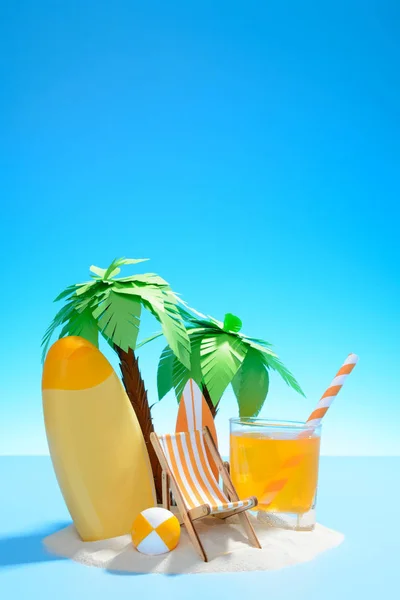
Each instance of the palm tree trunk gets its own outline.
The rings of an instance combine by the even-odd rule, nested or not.
[[[213,402],[212,402],[210,394],[205,384],[203,382],[202,385],[202,389],[203,395],[210,410],[213,418],[214,420],[218,411],[218,404],[214,406]]]
[[[123,384],[129,399],[134,410],[142,431],[147,448],[154,478],[157,500],[160,504],[162,500],[162,471],[161,467],[150,440],[150,435],[154,430],[146,389],[139,368],[138,360],[135,355],[132,349],[126,352],[117,346],[113,346],[119,358]]]

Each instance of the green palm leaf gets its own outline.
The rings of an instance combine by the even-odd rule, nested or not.
[[[268,347],[272,347],[274,346],[270,343],[262,339],[258,338],[250,337],[243,334],[239,334],[240,336],[241,337],[249,342],[252,342],[262,346]]]
[[[175,356],[168,345],[161,354],[158,366],[157,375],[157,383],[158,397],[160,401],[173,387],[173,367]]]
[[[182,394],[184,388],[191,375],[191,371],[184,366],[177,358],[168,345],[163,351],[160,358],[157,375],[157,380],[158,396],[160,401],[173,387],[177,398],[179,400]]]
[[[42,339],[41,345],[42,347],[42,363],[44,360],[52,337],[56,329],[63,324],[69,320],[75,311],[74,303],[72,300],[58,311],[53,320],[47,329]]]
[[[305,397],[305,395],[299,384],[295,378],[292,374],[283,364],[277,357],[263,353],[262,356],[265,365],[269,370],[269,368],[275,370],[290,387],[300,394]]]
[[[106,272],[106,269],[101,268],[94,265],[91,265],[89,268],[90,271],[93,272],[96,276],[101,278],[102,279],[103,279]]]
[[[132,283],[140,285],[155,285],[159,287],[168,288],[170,287],[168,283],[164,279],[157,275],[153,273],[148,273],[144,274],[140,274],[122,278],[118,278],[118,282],[123,283]]]
[[[166,338],[169,345],[174,353],[186,368],[190,368],[190,344],[189,337],[177,305],[177,300],[173,292],[164,290],[156,286],[149,286],[136,288],[135,292],[142,297],[144,306],[157,318],[161,325],[163,334]]]
[[[232,381],[232,386],[239,405],[239,417],[256,417],[259,413],[265,401],[269,387],[269,378],[262,355],[255,349],[249,348],[241,366]]]
[[[260,344],[255,341],[251,338],[244,338],[241,336],[243,340],[243,342],[247,344],[254,349],[264,354],[266,354],[273,357],[277,357],[277,355],[268,347]]]
[[[219,333],[215,335],[207,335],[202,339],[200,353],[200,364],[204,382],[210,394],[214,406],[218,403],[223,393],[236,374],[248,350],[248,346],[241,341],[238,337],[225,333]]]
[[[54,302],[56,302],[62,299],[64,299],[72,295],[76,292],[77,287],[74,283],[74,285],[69,286],[58,295],[54,300]]]
[[[162,336],[163,334],[162,330],[160,333],[160,331],[153,334],[142,340],[136,345],[136,350],[137,350],[150,342]]]
[[[59,338],[66,336],[80,336],[89,341],[97,347],[98,347],[98,326],[96,321],[93,317],[92,312],[90,308],[87,308],[80,312],[73,310],[67,322],[59,334]]]
[[[169,346],[164,349],[160,358],[157,375],[157,384],[159,401],[174,387],[177,400],[179,402],[185,386],[187,382],[190,378],[194,379],[199,386],[201,385],[202,377],[199,364],[201,336],[190,336],[191,342],[191,368],[187,369],[174,354]]]
[[[131,264],[135,264],[149,260],[150,259],[130,259],[122,257],[123,258],[118,258],[114,259],[105,272],[102,278],[105,280],[110,279],[115,276],[119,274],[120,270],[120,266]],[[99,267],[94,267],[97,269]]]
[[[163,333],[166,338],[169,345],[178,359],[186,368],[190,368],[191,364],[190,359],[190,343],[188,334],[176,306],[176,305],[168,301],[164,303],[165,311],[157,311],[159,321],[160,321]]]
[[[177,358],[174,354],[174,359],[172,371],[173,386],[175,391],[176,398],[179,404],[185,386],[187,382],[192,376],[191,371],[184,366]]]
[[[141,305],[140,300],[132,297],[128,297],[117,289],[112,288],[104,294],[102,301],[92,313],[94,318],[97,322],[103,336],[110,342],[116,345],[126,352],[131,348],[134,349],[136,344],[139,329],[141,310]]]

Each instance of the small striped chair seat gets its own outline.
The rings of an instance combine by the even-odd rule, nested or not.
[[[201,505],[208,505],[212,514],[230,511],[240,507],[246,507],[251,508],[257,504],[255,498],[230,502],[219,486],[213,474],[205,446],[202,431],[195,431],[157,436],[160,442],[170,469],[181,492],[186,508],[190,510]]]

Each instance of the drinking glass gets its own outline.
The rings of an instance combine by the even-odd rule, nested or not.
[[[231,418],[230,423],[230,468],[232,480],[240,498],[244,499],[250,496],[257,496],[258,504],[254,510],[258,512],[259,519],[273,526],[298,530],[312,530],[316,524],[315,516],[320,449],[321,425],[315,428],[300,422],[263,420],[258,418]]]

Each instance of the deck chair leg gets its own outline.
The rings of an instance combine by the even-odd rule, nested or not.
[[[182,514],[183,521],[185,525],[189,536],[196,550],[204,562],[208,562],[208,558],[192,521],[191,517],[186,513]]]
[[[208,558],[205,551],[203,546],[193,524],[193,521],[189,513],[186,508],[182,497],[179,490],[173,481],[172,488],[177,504],[180,515],[180,521],[185,525],[190,539],[193,545],[200,556],[204,562],[208,562]]]
[[[237,515],[241,524],[245,530],[247,534],[249,540],[252,545],[257,548],[261,549],[262,547],[259,541],[252,525],[248,516],[247,512],[242,512]]]
[[[171,506],[170,499],[169,478],[168,474],[164,471],[162,473],[162,503],[164,508],[168,510],[170,510],[170,504]]]

